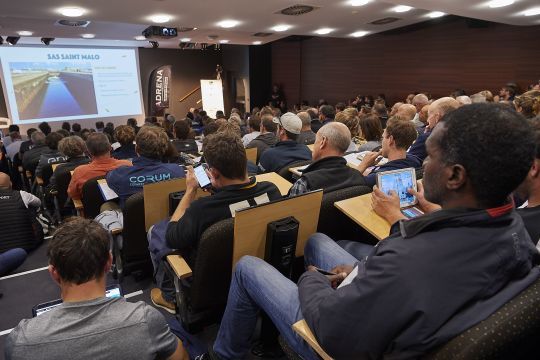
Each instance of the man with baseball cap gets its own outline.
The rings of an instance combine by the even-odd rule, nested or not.
[[[279,140],[274,147],[267,150],[261,157],[258,165],[260,173],[272,172],[276,172],[287,165],[297,161],[306,160],[311,160],[311,152],[306,145],[297,143],[296,140],[302,129],[302,121],[297,115],[287,112],[280,117],[273,120],[278,126],[277,134]]]

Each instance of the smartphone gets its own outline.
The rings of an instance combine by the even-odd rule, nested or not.
[[[320,273],[324,275],[335,275],[337,274],[321,269],[316,267],[316,270]]]
[[[211,185],[211,181],[206,172],[207,168],[208,168],[206,164],[202,163],[197,165],[194,168],[194,172],[200,187],[204,189],[210,187]]]
[[[382,192],[389,195],[391,190],[395,191],[398,195],[400,200],[400,208],[405,208],[416,204],[417,200],[415,196],[411,195],[408,191],[409,188],[417,189],[415,170],[414,168],[407,168],[405,169],[395,170],[377,173],[377,185]]]

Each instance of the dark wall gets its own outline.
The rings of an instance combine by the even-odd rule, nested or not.
[[[249,68],[250,90],[251,107],[260,107],[265,105],[271,97],[272,75],[272,44],[264,44],[266,45],[249,46]]]
[[[196,103],[202,98],[199,90],[182,102],[178,100],[183,97],[192,90],[200,86],[200,79],[216,79],[216,65],[221,63],[221,52],[210,50],[206,51],[192,50],[154,49],[141,48],[139,51],[139,61],[142,91],[146,111],[148,111],[148,83],[151,72],[156,68],[162,65],[172,65],[172,78],[170,108],[168,112],[174,115],[177,119],[185,117],[190,107],[202,106]]]
[[[540,26],[522,27],[488,23],[486,27],[470,27],[477,24],[461,18],[451,18],[435,23],[428,23],[401,30],[374,35],[359,39],[314,38],[297,42],[279,41],[272,44],[272,81],[282,84],[290,106],[304,99],[314,102],[320,98],[324,98],[333,103],[351,98],[358,94],[372,94],[385,93],[390,103],[404,99],[409,92],[425,91],[437,96],[448,95],[454,88],[463,88],[470,94],[485,89],[497,92],[507,82],[513,81],[524,87],[540,78],[538,35],[540,31]]]

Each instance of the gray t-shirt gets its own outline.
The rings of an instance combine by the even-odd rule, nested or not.
[[[155,309],[143,302],[130,303],[121,298],[100,298],[94,300],[72,303],[66,303],[33,319],[23,319],[6,339],[5,352],[6,359],[93,359],[165,359],[171,356],[176,349],[179,340],[171,333],[163,316]]]

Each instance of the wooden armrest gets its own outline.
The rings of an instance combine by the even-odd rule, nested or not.
[[[78,209],[83,209],[83,205],[81,200],[73,200],[73,203],[75,207],[75,209],[80,210]]]
[[[175,273],[178,278],[183,279],[192,276],[192,271],[191,269],[185,260],[182,256],[177,254],[172,254],[174,255],[169,255],[166,257],[167,261]]]
[[[316,352],[324,360],[333,360],[319,345],[317,340],[311,331],[308,325],[304,319],[302,319],[292,325],[293,330],[305,340]]]
[[[50,193],[52,196],[57,196],[58,194],[58,190],[51,190]]]
[[[23,167],[22,166],[18,166],[18,170],[21,174],[23,171]]]
[[[112,235],[117,235],[122,233],[123,229],[121,228],[115,228],[117,229],[112,229],[111,232]]]
[[[41,186],[45,185],[44,184],[44,182],[42,178],[38,177],[36,177],[36,183]]]

